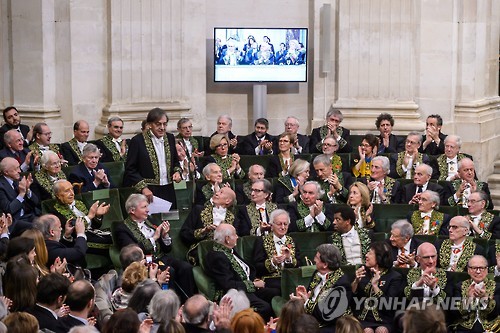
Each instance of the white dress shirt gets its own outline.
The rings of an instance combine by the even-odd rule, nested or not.
[[[164,185],[168,184],[168,172],[166,162],[164,139],[163,137],[159,138],[157,138],[151,131],[151,136],[153,145],[157,156],[159,167],[160,184],[158,185]]]
[[[346,258],[347,263],[352,265],[361,264],[363,263],[362,257],[361,242],[357,231],[353,226],[350,231],[341,235],[342,239],[342,242]]]

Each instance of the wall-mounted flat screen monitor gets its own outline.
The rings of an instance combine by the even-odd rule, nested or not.
[[[308,28],[239,28],[217,27],[214,30],[214,82],[307,82],[308,40]]]

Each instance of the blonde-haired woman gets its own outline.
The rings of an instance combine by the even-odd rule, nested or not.
[[[356,222],[360,228],[364,228],[373,229],[375,225],[375,221],[374,221],[372,216],[373,212],[373,206],[370,201],[370,193],[368,187],[364,184],[358,181],[352,184],[349,189],[348,203],[354,210],[356,217]]]
[[[235,153],[230,155],[228,154],[229,150],[229,146],[230,142],[226,134],[215,134],[210,140],[210,148],[215,152],[206,158],[206,164],[211,163],[215,163],[220,166],[223,175],[223,179],[232,179],[237,178],[241,179],[244,178],[245,174],[239,163],[240,159],[239,155]]]

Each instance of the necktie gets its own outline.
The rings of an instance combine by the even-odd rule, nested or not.
[[[282,244],[283,246],[283,242],[280,240],[279,239],[276,243],[281,246]]]
[[[20,158],[20,153],[16,151],[14,154],[15,156],[15,158],[19,164],[22,164],[21,157]]]
[[[422,193],[423,189],[423,186],[419,185],[417,188],[417,193]]]

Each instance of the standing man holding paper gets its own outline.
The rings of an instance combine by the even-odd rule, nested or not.
[[[146,121],[149,129],[133,137],[130,142],[126,161],[123,185],[133,187],[139,192],[146,196],[149,202],[152,202],[154,196],[170,201],[174,210],[176,207],[176,200],[174,188],[172,182],[181,182],[181,171],[179,167],[174,135],[166,132],[168,117],[163,109],[155,108],[148,113]]]

